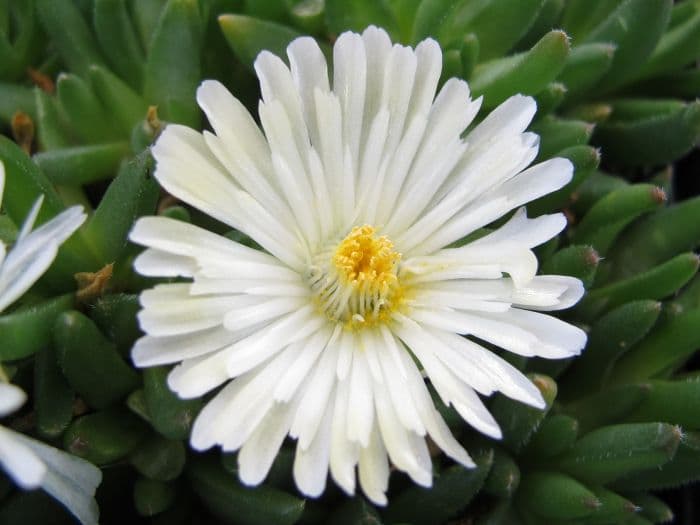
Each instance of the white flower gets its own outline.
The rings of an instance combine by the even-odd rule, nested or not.
[[[93,496],[101,478],[101,471],[90,463],[0,425],[0,464],[10,477],[23,489],[41,488],[59,501],[84,524],[98,524],[98,508]],[[84,221],[86,217],[80,206],[71,207],[32,232],[42,201],[39,197],[22,226],[12,250],[7,255],[5,245],[0,241],[0,312],[26,292],[47,269],[55,258],[59,247]],[[0,419],[20,408],[27,396],[19,387],[0,381]],[[0,161],[0,204],[3,196],[5,179],[4,164]]]
[[[263,51],[254,63],[263,93],[259,110],[264,136],[243,106],[219,82],[205,81],[196,96],[215,133],[200,133],[179,125],[168,126],[152,150],[157,162],[155,176],[168,192],[254,239],[265,251],[255,250],[188,224],[157,216],[139,220],[130,239],[148,247],[134,265],[142,275],[190,278],[187,282],[160,285],[142,294],[139,321],[147,335],[138,341],[131,356],[138,367],[180,363],[169,375],[169,386],[183,398],[198,397],[224,385],[198,416],[191,435],[192,447],[201,450],[217,445],[238,453],[239,476],[246,485],[261,483],[287,434],[297,440],[293,475],[302,493],[315,497],[324,491],[328,469],[336,483],[351,495],[355,490],[355,466],[363,492],[376,504],[385,504],[390,462],[420,485],[430,486],[432,474],[427,435],[452,459],[470,468],[473,460],[453,437],[432,403],[423,372],[446,404],[451,404],[472,427],[498,439],[502,432],[478,396],[497,392],[536,407],[545,405],[538,389],[511,365],[479,344],[480,339],[521,355],[563,358],[578,354],[587,340],[582,330],[534,310],[557,310],[574,304],[584,292],[579,280],[561,276],[536,276],[537,262],[531,248],[557,235],[567,223],[561,213],[529,219],[521,208],[505,225],[460,248],[448,246],[521,205],[564,186],[573,175],[570,161],[556,158],[524,170],[538,154],[538,136],[524,131],[537,109],[532,98],[514,95],[462,138],[478,111],[481,99],[471,100],[467,82],[451,78],[434,98],[442,61],[438,43],[427,39],[414,49],[391,44],[385,32],[372,26],[362,34],[344,33],[333,48],[332,88],[326,62],[314,39],[298,38],[287,49],[291,70],[276,56]]]
[[[32,489],[41,488],[60,502],[85,525],[98,523],[98,508],[93,496],[102,478],[101,470],[86,461],[7,428],[0,426],[0,465],[22,489]],[[0,418],[15,411],[24,403],[26,396],[21,389],[13,385],[0,382]]]
[[[71,207],[38,228],[32,231],[43,200],[43,195],[37,199],[24,222],[18,235],[13,248],[8,255],[5,245],[0,241],[0,313],[28,290],[50,266],[57,254],[59,246],[83,223],[86,217],[81,206]],[[4,164],[0,161],[0,204],[3,198],[5,179]]]

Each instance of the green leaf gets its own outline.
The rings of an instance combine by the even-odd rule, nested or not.
[[[481,450],[478,455],[474,454],[474,460],[477,465],[475,469],[468,469],[459,465],[449,467],[436,476],[430,489],[414,486],[409,487],[393,498],[383,515],[384,520],[388,523],[411,523],[417,525],[428,525],[434,523],[441,523],[458,514],[480,490],[483,485],[492,465],[494,456],[492,450]]]
[[[128,145],[124,142],[115,142],[111,143],[55,149],[35,154],[31,159],[36,163],[52,182],[59,185],[77,186],[94,182],[112,177],[118,169],[121,162],[128,152]]]
[[[182,442],[177,440],[170,440],[155,434],[143,442],[139,446],[130,456],[130,462],[140,474],[150,479],[161,481],[172,481],[181,475],[186,462],[186,450]]]
[[[537,105],[537,114],[538,118],[551,113],[563,102],[567,89],[565,85],[559,82],[553,82],[549,84],[535,97]]]
[[[700,424],[697,417],[697,411],[700,406],[700,377],[692,377],[674,381],[650,381],[648,384],[650,391],[646,397],[627,418],[628,421],[637,422],[660,421],[681,426],[686,430],[700,430]]]
[[[534,434],[531,440],[523,451],[522,458],[536,458],[540,457],[545,458],[556,456],[570,449],[578,436],[579,424],[575,418],[565,414],[557,414],[553,415],[548,415]]]
[[[470,33],[463,37],[463,38],[460,50],[461,76],[466,79],[470,78],[472,73],[478,62],[480,48],[480,44],[477,35]]]
[[[625,111],[624,102],[614,103],[611,117],[596,128],[592,141],[603,148],[609,161],[625,166],[635,166],[647,164],[661,164],[675,160],[693,148],[700,139],[700,102],[693,102],[686,104],[679,104],[670,112],[651,113],[660,106],[658,101],[635,101],[637,109],[646,104],[649,108],[648,113],[635,118]]]
[[[682,5],[689,6],[695,11],[688,14],[685,20],[665,33],[662,37],[648,61],[637,75],[638,78],[645,78],[678,70],[700,57],[700,40],[698,36],[700,29],[700,8],[698,2],[685,2],[674,7]]]
[[[582,215],[588,211],[595,203],[609,193],[618,189],[630,185],[625,179],[597,171],[593,171],[582,183],[576,191],[576,197],[571,204],[572,210],[577,214]]]
[[[330,517],[330,522],[334,525],[382,525],[382,522],[376,509],[362,497],[354,497],[338,507],[337,510],[333,511]]]
[[[696,68],[691,68],[676,72],[658,76],[637,83],[630,87],[630,91],[642,93],[646,96],[653,96],[674,97],[688,99],[694,99],[700,91],[700,69]]]
[[[412,40],[414,22],[418,10],[423,0],[387,0],[387,4],[391,9],[393,16],[396,21],[399,38],[398,41],[404,44],[409,45],[413,44]]]
[[[143,438],[147,430],[146,424],[121,407],[109,410],[91,413],[74,420],[65,433],[63,440],[65,449],[72,454],[85,459],[97,465],[106,465],[122,459],[135,449]]]
[[[293,25],[310,34],[318,34],[323,31],[325,19],[324,13],[325,9],[325,0],[301,0],[290,8],[289,15]],[[402,39],[407,44],[407,37]],[[415,0],[405,0],[409,3]],[[403,10],[401,14],[406,14]],[[409,19],[412,21],[412,17]]]
[[[517,453],[527,444],[534,433],[537,429],[551,407],[557,393],[557,386],[553,379],[540,374],[529,375],[530,379],[543,395],[546,405],[543,409],[534,408],[500,395],[495,398],[490,408],[494,417],[501,427],[503,434],[503,444],[511,451]]]
[[[672,0],[625,0],[585,37],[583,42],[614,43],[617,47],[611,67],[595,88],[597,92],[608,92],[626,83],[634,77],[640,67],[651,54],[659,41],[669,20]]]
[[[572,449],[556,460],[557,467],[585,482],[600,483],[607,483],[646,469],[658,467],[669,461],[674,455],[683,434],[678,427],[663,423],[630,423],[602,427],[587,434],[574,444]]]
[[[145,57],[134,26],[129,16],[126,0],[94,0],[93,21],[99,43],[104,54],[115,72],[129,83],[132,88],[140,90],[143,81]]]
[[[276,55],[282,57],[286,56],[286,47],[293,40],[302,34],[288,27],[275,23],[240,15],[222,15],[218,18],[221,29],[229,44],[240,61],[252,69],[255,60],[260,51],[267,50]]]
[[[671,316],[661,323],[638,345],[620,360],[613,371],[611,381],[620,382],[632,382],[645,380],[680,366],[700,345],[700,309],[694,309]]]
[[[36,120],[36,107],[34,91],[30,88],[20,85],[0,82],[0,120],[6,124],[10,123],[14,115],[19,111],[23,112],[29,115],[32,120]]]
[[[646,336],[658,319],[661,309],[661,304],[652,300],[640,300],[626,303],[614,309],[596,321],[591,328],[586,349],[579,358],[574,361],[563,384],[563,396],[568,399],[574,398],[591,389],[595,390],[604,384],[613,366],[623,354]]]
[[[530,51],[486,62],[476,67],[470,81],[470,85],[472,92],[475,96],[484,95],[484,108],[490,108],[494,107],[516,93],[531,95],[537,94],[556,78],[564,66],[569,53],[569,43],[567,35],[563,31],[554,30],[545,35]],[[481,51],[483,55],[484,43],[480,37]]]
[[[571,238],[571,242],[575,244],[592,244],[601,256],[606,254],[610,246],[624,227],[643,214],[652,211],[665,203],[666,197],[663,191],[658,187],[648,184],[635,184],[612,192],[596,202],[577,225]]]
[[[361,32],[371,24],[383,28],[392,36],[392,40],[396,39],[398,31],[397,23],[390,8],[384,0],[356,0],[349,2],[342,0],[325,0],[325,16],[328,29],[336,35],[349,30],[357,32]]]
[[[477,36],[481,45],[481,55],[483,60],[488,60],[503,56],[523,37],[535,20],[544,4],[544,0],[478,0],[459,2],[445,19],[437,35],[441,44],[449,48],[462,35],[472,32]]]
[[[276,489],[264,486],[254,489],[243,487],[232,475],[227,473],[214,458],[197,457],[188,463],[188,472],[194,490],[211,513],[224,520],[231,521],[241,525],[291,525],[297,522],[304,511],[305,501]]]
[[[158,24],[162,12],[168,0],[138,0],[130,2],[131,11],[133,16],[135,26],[143,49],[148,52],[152,38],[153,33]]]
[[[530,130],[540,135],[540,146],[537,160],[543,160],[554,156],[559,152],[565,149],[581,145],[587,144],[594,129],[594,125],[583,121],[567,119],[563,119],[551,116],[548,116],[532,124]]]
[[[70,146],[72,142],[72,130],[69,129],[68,125],[59,113],[58,103],[56,98],[50,96],[38,88],[34,88],[36,115],[35,125],[39,149],[46,150]]]
[[[148,106],[141,96],[135,92],[125,83],[105,68],[94,66],[89,70],[92,85],[104,108],[120,108],[114,115],[116,124],[123,135],[129,136],[134,126],[145,118]]]
[[[135,220],[142,215],[154,213],[159,193],[159,187],[151,175],[153,167],[153,160],[149,151],[146,151],[124,165],[108,188],[94,214],[85,227],[85,236],[92,244],[102,263],[107,264],[113,262],[119,258],[127,243],[127,237]]]
[[[700,479],[700,435],[695,432],[687,432],[683,436],[675,456],[670,461],[659,467],[637,472],[614,483],[614,489],[622,491],[637,491],[656,490],[672,488]]]
[[[71,129],[77,133],[83,142],[92,144],[116,140],[120,138],[118,131],[114,126],[109,115],[105,111],[103,107],[89,85],[78,76],[70,74],[62,74],[58,76],[57,87],[57,98],[62,111],[70,124]]]
[[[619,305],[632,301],[647,299],[662,299],[671,295],[687,283],[696,274],[700,264],[700,260],[695,253],[685,253],[678,256],[648,271],[640,273],[629,278],[590,291],[577,308],[577,312],[585,319],[591,319]]]
[[[102,65],[102,59],[97,51],[98,47],[92,34],[77,6],[70,0],[35,0],[37,11],[43,27],[51,40],[52,44],[68,67],[70,71],[86,77],[91,65]]]
[[[161,434],[170,439],[184,439],[188,437],[193,422],[202,405],[202,400],[198,399],[182,400],[168,388],[167,381],[168,369],[164,367],[152,367],[144,370],[144,392],[146,405],[152,426]]]
[[[659,263],[667,261],[677,254],[692,250],[700,244],[700,197],[695,197],[658,211],[632,225],[628,230],[623,233],[608,255],[608,281],[628,277],[654,267]]]
[[[131,294],[111,294],[98,298],[95,303],[90,305],[90,315],[100,329],[111,341],[115,343],[120,354],[124,356],[128,355],[135,341],[142,333],[138,323],[137,314],[140,309],[139,299],[137,295]]]
[[[579,45],[573,48],[560,75],[557,80],[567,86],[567,102],[584,97],[587,93],[588,89],[595,85],[610,68],[615,54],[616,46],[608,43],[593,43]]]
[[[144,79],[144,91],[146,100],[152,104],[157,104],[160,116],[166,120],[199,129],[201,119],[195,96],[196,89],[200,82],[200,58],[203,28],[197,0],[169,0],[161,15],[159,22],[154,31],[150,44]]]
[[[562,14],[561,25],[566,32],[577,42],[583,38],[606,19],[610,14],[614,10],[621,4],[623,0],[568,0]]]
[[[600,506],[596,512],[585,521],[587,525],[608,525],[614,523],[627,523],[626,519],[634,518],[639,509],[632,502],[618,494],[601,486],[593,486],[591,489],[600,502]]]
[[[146,517],[151,517],[163,512],[169,508],[174,504],[176,497],[176,492],[173,486],[161,481],[140,478],[134,484],[134,505],[139,515]]]
[[[51,346],[47,346],[36,355],[34,370],[34,412],[37,431],[41,437],[49,439],[56,438],[62,434],[69,424],[72,418],[74,395],[64,376],[58,364],[55,349]]]
[[[492,466],[484,483],[483,492],[498,498],[511,498],[516,492],[519,486],[520,480],[520,468],[514,459],[508,453],[497,447],[494,449],[493,462]]]
[[[91,406],[97,408],[104,408],[125,397],[139,385],[139,376],[118,354],[113,344],[106,340],[92,321],[77,311],[62,313],[55,321],[53,333],[59,365],[72,388]]]
[[[10,361],[25,358],[41,350],[50,344],[53,323],[57,316],[64,312],[73,308],[74,300],[71,294],[61,296],[24,308],[16,310],[11,313],[0,316],[0,334],[2,334],[2,345],[0,345],[0,361]]]
[[[598,254],[595,249],[589,246],[581,246],[573,245],[562,249],[543,262],[542,269],[542,274],[567,275],[579,278],[584,282],[584,286],[588,287],[592,284],[600,259]]]
[[[526,50],[533,46],[541,37],[554,27],[560,27],[559,21],[560,16],[565,4],[565,0],[545,0],[535,19],[532,23],[523,37],[517,43],[516,49],[521,50]]]
[[[578,419],[580,431],[586,432],[606,424],[610,424],[622,420],[638,406],[649,393],[649,388],[642,384],[627,384],[610,388],[584,398],[579,398],[565,406],[565,412]]]
[[[673,511],[664,501],[649,493],[638,493],[630,496],[633,503],[639,507],[641,516],[648,519],[654,523],[665,523],[672,522],[674,518]]]
[[[564,474],[556,472],[535,471],[530,473],[523,478],[518,496],[518,503],[544,520],[570,520],[587,517],[597,511],[601,504],[593,492],[576,480]]]

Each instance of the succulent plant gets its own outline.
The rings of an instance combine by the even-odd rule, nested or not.
[[[666,523],[674,514],[656,492],[700,480],[700,376],[692,359],[700,344],[700,258],[700,197],[677,200],[674,164],[700,142],[700,2],[693,0],[264,0],[0,0],[0,155],[6,174],[0,241],[11,245],[37,197],[44,194],[38,224],[79,203],[90,218],[62,248],[48,272],[23,298],[0,315],[0,374],[29,393],[30,403],[2,423],[100,466],[104,479],[96,494],[103,524],[140,519],[154,523],[315,524],[542,524]],[[530,129],[540,136],[539,160],[567,157],[576,168],[570,184],[527,205],[530,217],[563,210],[570,224],[565,233],[536,248],[541,273],[576,276],[588,289],[581,302],[558,316],[588,332],[588,344],[580,357],[559,361],[501,355],[530,377],[547,403],[543,411],[494,395],[487,404],[503,431],[503,440],[484,438],[466,425],[453,409],[435,401],[454,435],[471,453],[477,468],[467,469],[437,454],[431,489],[414,486],[401,472],[391,474],[387,507],[376,507],[362,496],[348,497],[331,485],[320,499],[305,499],[292,484],[293,444],[284,444],[265,483],[253,489],[238,482],[235,454],[197,453],[188,447],[189,431],[204,401],[179,399],[167,386],[168,366],[135,369],[128,355],[140,334],[138,293],[168,279],[145,278],[132,269],[139,248],[126,240],[137,217],[157,214],[200,226],[258,248],[253,241],[158,189],[149,147],[168,123],[207,127],[194,98],[197,87],[206,78],[218,79],[255,115],[259,94],[252,63],[262,49],[283,56],[287,44],[300,35],[313,35],[327,54],[342,31],[363,31],[369,24],[385,28],[394,41],[413,46],[431,36],[443,47],[442,83],[452,76],[467,80],[474,96],[484,95],[479,119],[514,93],[535,96],[539,111]],[[70,523],[71,516],[41,492],[25,492],[0,479],[0,523]]]

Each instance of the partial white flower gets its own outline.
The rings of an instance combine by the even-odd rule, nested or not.
[[[88,462],[0,425],[0,465],[20,488],[27,489],[41,488],[60,502],[85,525],[98,523],[99,512],[93,496],[102,476],[100,470]],[[43,198],[39,198],[34,204],[19,233],[13,248],[8,255],[5,245],[0,241],[0,312],[26,292],[48,268],[56,256],[59,246],[82,224],[86,217],[80,206],[71,207],[32,232]],[[26,395],[20,388],[0,381],[0,418],[7,416],[19,408],[26,401]],[[4,165],[0,161],[0,204],[3,196],[5,179]]]
[[[19,487],[27,490],[41,488],[65,506],[84,525],[97,524],[99,515],[97,504],[93,497],[102,477],[100,469],[86,461],[7,428],[0,426],[0,465]],[[19,408],[26,399],[25,393],[19,388],[13,385],[0,382],[0,417],[5,417]]]
[[[86,217],[81,206],[71,207],[33,231],[32,230],[43,200],[41,195],[34,204],[23,224],[11,251],[7,254],[5,245],[0,241],[0,313],[30,288],[50,266],[57,254],[59,246],[78,229]],[[3,198],[5,178],[4,164],[0,161],[0,204]]]
[[[432,471],[426,436],[457,462],[470,468],[474,464],[436,410],[424,380],[425,374],[445,404],[451,404],[472,427],[493,438],[501,438],[500,428],[479,397],[497,391],[537,408],[545,405],[539,390],[516,369],[480,344],[482,340],[521,355],[561,359],[579,354],[587,338],[582,330],[536,311],[569,308],[584,292],[579,280],[562,276],[538,276],[533,247],[557,235],[567,224],[561,213],[528,219],[523,208],[515,212],[506,224],[462,247],[449,246],[525,203],[562,187],[572,178],[572,163],[559,157],[526,169],[538,152],[538,136],[525,131],[537,108],[532,98],[514,95],[463,136],[479,110],[480,99],[472,100],[466,81],[449,79],[435,97],[442,61],[439,45],[429,38],[414,49],[392,44],[384,31],[370,26],[363,34],[344,33],[334,45],[332,75],[315,40],[299,37],[287,49],[290,67],[269,52],[261,52],[255,64],[263,96],[259,108],[262,132],[245,108],[219,82],[205,81],[196,96],[215,133],[199,133],[183,126],[169,125],[152,150],[157,162],[155,177],[173,195],[254,239],[265,251],[252,249],[197,227],[163,217],[143,218],[136,223],[130,239],[148,247],[134,265],[145,276],[188,277],[188,282],[160,285],[141,294],[140,325],[147,335],[138,341],[131,356],[138,367],[180,363],[169,375],[169,386],[183,398],[197,397],[223,386],[196,418],[190,444],[200,451],[219,444],[226,452],[238,450],[239,478],[251,486],[263,481],[286,435],[297,440],[293,475],[301,492],[312,497],[323,493],[328,472],[349,495],[355,492],[357,472],[362,490],[374,503],[385,504],[390,462],[420,485],[431,486]]]

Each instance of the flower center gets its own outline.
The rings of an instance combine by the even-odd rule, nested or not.
[[[403,293],[397,277],[397,269],[402,254],[395,251],[392,242],[385,236],[377,236],[374,227],[367,225],[352,228],[350,232],[337,246],[333,246],[318,255],[311,266],[309,280],[312,289],[316,295],[320,309],[333,321],[344,323],[347,328],[360,328],[388,320],[390,316],[402,303]]]

